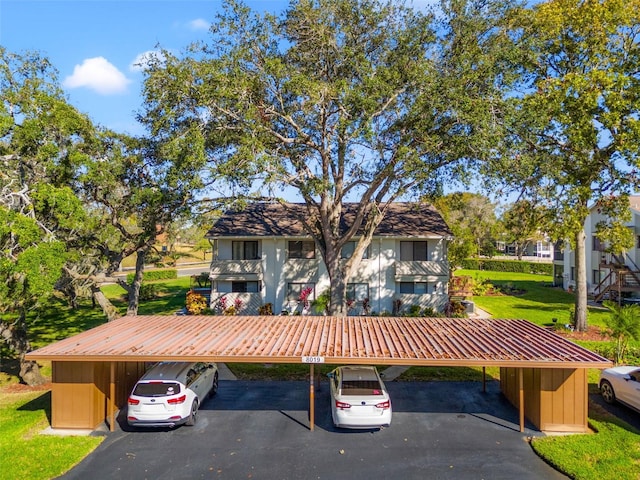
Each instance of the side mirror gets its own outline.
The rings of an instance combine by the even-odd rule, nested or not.
[[[329,372],[328,374],[327,372],[327,377],[333,379],[335,376],[334,372]]]

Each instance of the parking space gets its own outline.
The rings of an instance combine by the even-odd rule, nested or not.
[[[108,435],[100,447],[62,479],[119,479],[123,478],[184,479],[204,478],[303,479],[329,478],[372,479],[394,478],[411,479],[514,479],[566,479],[534,455],[525,437],[541,434],[529,427],[524,433],[519,432],[518,413],[501,395],[497,382],[489,382],[486,393],[481,392],[482,384],[469,382],[387,382],[394,408],[392,426],[378,430],[352,431],[333,428],[330,414],[328,385],[324,379],[317,387],[315,430],[310,432],[308,414],[309,384],[305,382],[273,382],[221,381],[218,395],[202,405],[196,426],[173,429],[129,429],[122,411],[119,417],[119,428]]]

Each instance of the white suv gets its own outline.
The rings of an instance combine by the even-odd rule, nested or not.
[[[160,362],[147,371],[136,384],[128,400],[127,423],[132,426],[165,427],[172,427],[183,424],[191,426],[195,425],[197,412],[201,403],[209,396],[215,395],[218,387],[218,369],[215,363]]]

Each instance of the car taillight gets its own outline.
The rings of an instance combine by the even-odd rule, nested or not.
[[[390,401],[388,400],[377,404],[376,403],[376,408],[385,409],[391,408],[390,407]]]
[[[128,400],[128,404],[131,405],[138,405],[140,402],[140,400],[129,397]]]
[[[175,398],[168,399],[167,402],[169,404],[180,404],[186,401],[186,395],[182,395],[182,396]]]
[[[336,400],[335,405],[336,403],[336,408],[341,409],[347,409],[351,408],[351,405],[349,403],[341,402]]]

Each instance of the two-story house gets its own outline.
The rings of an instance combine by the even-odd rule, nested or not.
[[[633,248],[620,254],[608,253],[605,245],[596,235],[598,223],[606,219],[598,210],[596,206],[592,207],[584,225],[586,240],[585,248],[586,253],[587,289],[597,302],[607,297],[626,296],[638,296],[640,292],[640,241],[640,196],[629,196],[631,215],[631,219],[626,225],[633,233],[635,239]],[[562,284],[565,289],[575,288],[575,253],[566,244],[563,255],[554,256],[554,266],[563,271],[562,278]]]
[[[213,257],[210,270],[212,306],[240,304],[240,314],[257,314],[261,306],[271,304],[273,313],[302,313],[323,314],[307,307],[319,296],[328,292],[330,281],[319,251],[299,220],[306,210],[304,204],[288,204],[286,209],[281,203],[251,203],[240,211],[228,211],[219,218],[207,234],[213,248]],[[431,206],[408,203],[395,203],[390,205],[387,213],[378,228],[354,275],[347,282],[347,299],[351,315],[389,313],[410,309],[414,305],[422,309],[428,307],[441,310],[448,300],[449,266],[447,260],[447,245],[452,233],[439,213]],[[354,250],[355,241],[346,244],[342,251],[343,258],[348,259]],[[342,222],[347,222],[356,204],[345,204]]]

